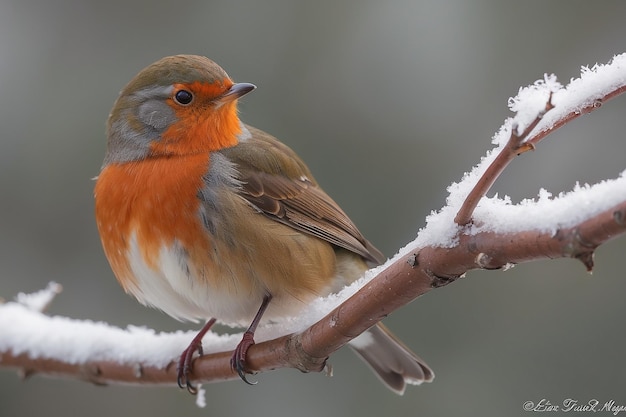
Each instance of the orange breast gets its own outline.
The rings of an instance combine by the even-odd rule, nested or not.
[[[326,293],[357,277],[346,273],[350,268],[338,270],[333,246],[324,240],[297,230],[260,214],[235,192],[221,191],[219,209],[208,213],[197,193],[205,186],[203,178],[208,168],[208,153],[189,156],[161,157],[143,161],[109,165],[100,173],[95,190],[97,223],[105,253],[120,284],[143,303],[156,307],[177,318],[188,319],[216,317],[227,323],[247,323],[254,315],[264,295],[271,293],[274,297],[267,314],[268,319],[296,314],[312,298]],[[355,261],[361,272],[367,268],[359,255],[347,254],[346,258],[353,267]],[[212,229],[206,227],[201,215],[204,208],[204,216],[219,216]]]
[[[105,253],[118,280],[127,291],[137,288],[136,278],[133,276],[128,255],[131,237],[134,235],[144,263],[155,270],[159,265],[159,255],[164,245],[170,246],[176,241],[181,244],[191,259],[206,258],[210,248],[209,236],[202,225],[199,215],[200,202],[197,197],[198,190],[202,187],[202,178],[208,167],[208,153],[182,157],[148,159],[143,161],[108,165],[99,175],[95,189],[95,204],[97,224]],[[202,262],[211,262],[208,258]]]

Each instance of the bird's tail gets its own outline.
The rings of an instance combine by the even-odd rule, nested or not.
[[[367,363],[386,386],[397,394],[402,395],[407,384],[418,385],[424,382],[431,382],[434,377],[434,373],[424,361],[416,355],[387,329],[382,323],[378,323],[350,342],[350,347],[354,349],[357,355]]]

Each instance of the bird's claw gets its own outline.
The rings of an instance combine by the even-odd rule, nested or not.
[[[242,339],[235,349],[232,357],[231,358],[231,368],[236,371],[240,378],[246,383],[250,385],[255,385],[259,382],[257,381],[252,382],[247,379],[247,374],[249,373],[246,369],[246,355],[249,348],[255,344],[254,337],[254,333],[247,330],[244,334]]]
[[[196,351],[201,357],[203,353],[202,343],[194,341],[183,351],[180,357],[177,368],[177,384],[182,389],[186,389],[191,395],[196,395],[198,391],[196,387],[192,383],[190,379],[190,375],[192,367],[193,356]]]

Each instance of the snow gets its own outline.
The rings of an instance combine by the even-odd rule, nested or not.
[[[316,322],[362,287],[398,257],[418,248],[428,245],[449,247],[455,244],[459,229],[453,219],[471,189],[508,139],[513,126],[521,133],[544,107],[551,92],[555,108],[547,112],[535,129],[536,133],[549,128],[564,115],[591,105],[608,93],[626,84],[626,53],[615,57],[611,63],[582,69],[580,78],[575,79],[563,88],[553,75],[547,75],[532,85],[521,89],[517,95],[509,100],[509,108],[517,114],[508,119],[492,139],[496,147],[489,151],[477,165],[459,181],[449,186],[446,206],[428,216],[426,225],[415,239],[384,265],[369,271],[362,278],[336,294],[315,300],[298,316],[260,327],[257,332],[257,342],[304,329]],[[42,311],[61,288],[56,284],[51,284],[44,290],[31,295],[19,294],[16,302],[0,304],[0,352],[10,351],[16,354],[26,353],[33,358],[54,358],[74,363],[101,360],[108,360],[131,364],[140,363],[161,367],[176,359],[194,336],[194,332],[160,333],[147,328],[130,326],[124,329],[99,322],[44,315]],[[544,190],[540,190],[537,198],[512,204],[509,198],[496,196],[482,199],[474,214],[475,225],[468,232],[492,231],[504,233],[525,230],[551,231],[576,224],[626,199],[626,170],[618,178],[591,185],[578,185],[572,191],[554,196]],[[209,331],[203,342],[205,353],[234,349],[242,335],[218,335]]]
[[[479,221],[488,220],[489,222],[480,227],[473,227],[472,233],[483,231],[492,231],[505,233],[526,230],[539,230],[543,232],[555,233],[559,228],[571,227],[618,204],[626,199],[626,170],[616,179],[603,181],[593,185],[577,185],[571,192],[558,194],[555,198],[547,191],[541,188],[537,200],[525,200],[513,206],[508,199],[487,198],[484,204],[480,205],[475,212],[475,218]]]
[[[518,133],[534,119],[538,112],[544,109],[550,93],[553,93],[552,102],[555,107],[542,120],[534,130],[537,132],[553,125],[556,121],[573,112],[579,112],[584,108],[595,104],[599,104],[599,100],[612,91],[626,85],[626,53],[614,57],[609,64],[597,64],[592,67],[581,67],[581,76],[576,79],[572,79],[568,85],[564,87],[558,82],[555,75],[544,75],[544,78],[529,86],[520,89],[517,96],[509,99],[509,109],[516,113],[515,117],[506,121],[501,130],[494,137],[494,144],[504,144],[509,136],[511,122],[519,124]]]
[[[23,303],[26,298],[47,298],[51,300],[58,292],[58,287],[53,283],[46,288],[33,294],[20,294],[15,302],[8,302],[0,305],[0,352],[8,351],[16,355],[25,353],[32,358],[45,358],[61,360],[71,364],[78,364],[93,361],[113,361],[124,364],[132,364],[141,363],[146,366],[162,367],[177,359],[195,335],[195,331],[166,333],[142,327],[130,326],[124,329],[101,322],[71,319],[66,317],[45,315],[39,309],[39,304]],[[258,329],[256,341],[267,340],[306,328],[326,315],[329,311],[358,290],[368,279],[362,278],[357,285],[352,285],[340,293],[316,300],[306,313],[279,323],[270,324]],[[224,335],[208,332],[203,341],[204,352],[208,353],[232,350],[241,339],[241,334]],[[368,271],[367,277],[373,276],[373,272]]]
[[[553,75],[548,75],[529,86],[520,89],[517,96],[509,99],[509,108],[517,114],[506,120],[493,138],[494,148],[488,151],[478,164],[459,181],[450,185],[445,207],[427,216],[426,223],[415,241],[410,243],[401,253],[416,247],[428,245],[446,247],[454,246],[459,230],[453,220],[467,196],[485,171],[508,141],[512,128],[517,127],[517,133],[521,133],[544,110],[551,93],[554,108],[547,112],[529,135],[552,128],[554,123],[570,113],[579,112],[584,108],[598,104],[599,100],[611,92],[626,85],[626,54],[616,55],[609,64],[596,64],[592,68],[582,67],[580,77],[572,80],[564,88]],[[471,233],[486,231],[505,233],[523,230],[554,231],[561,227],[571,226],[613,206],[626,198],[626,180],[623,172],[619,178],[592,185],[577,186],[571,192],[552,197],[546,190],[540,190],[537,199],[523,201],[514,205],[507,196],[484,197],[473,214],[474,223],[482,226],[471,228]]]
[[[108,360],[123,363],[140,363],[161,367],[178,357],[194,336],[194,332],[158,333],[151,329],[133,326],[123,329],[100,322],[85,320],[78,320],[57,316],[48,316],[19,302],[10,302],[0,305],[0,352],[9,351],[16,355],[26,353],[32,358],[49,358],[62,360],[72,364],[77,364],[95,360]],[[205,339],[207,352],[224,350],[236,345],[239,338],[211,333]],[[50,285],[47,289],[39,291],[37,295],[50,290]],[[20,295],[17,299],[23,299],[24,295]]]
[[[199,408],[205,408],[207,403],[206,402],[206,390],[202,387],[202,383],[197,385],[196,406]]]
[[[544,110],[551,93],[559,97],[558,92],[562,89],[562,85],[557,81],[557,77],[551,73],[551,75],[545,74],[544,79],[538,80],[533,84],[520,89],[517,96],[509,99],[509,109],[516,113],[514,120],[511,118],[511,125],[519,127],[516,132],[519,136],[526,127],[536,118],[537,114]],[[509,137],[510,129],[505,122],[506,130],[499,132],[501,134],[494,136],[494,144],[504,145]],[[552,100],[554,104],[555,97]]]
[[[23,293],[19,293],[16,297],[17,302],[32,310],[43,312],[47,307],[56,295],[62,291],[62,286],[59,284],[51,281],[46,288],[34,293],[27,294]]]

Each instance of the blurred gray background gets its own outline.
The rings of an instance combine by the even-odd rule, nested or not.
[[[39,290],[51,279],[65,286],[49,313],[108,322],[117,326],[144,325],[163,330],[190,329],[159,312],[142,307],[119,288],[102,253],[93,218],[92,179],[98,173],[105,147],[104,122],[120,89],[143,67],[167,54],[188,53],[207,55],[222,65],[236,81],[254,82],[259,88],[241,101],[241,116],[246,122],[268,131],[293,147],[309,164],[321,184],[336,199],[370,239],[389,256],[414,237],[429,212],[444,205],[445,187],[472,167],[490,146],[490,138],[509,114],[506,101],[521,87],[554,71],[564,83],[579,73],[579,66],[608,61],[615,54],[626,51],[626,5],[622,2],[557,1],[377,1],[192,1],[186,2],[1,0],[0,13],[0,296],[10,300],[17,292]],[[623,264],[626,238],[606,244],[597,252],[595,273],[590,277],[581,265],[569,259],[519,265],[511,271],[474,272],[452,285],[432,292],[390,316],[386,323],[432,366],[438,376],[433,384],[411,389],[401,398],[389,393],[348,349],[333,356],[334,377],[283,370],[262,374],[253,388],[239,381],[207,385],[207,409],[198,409],[189,395],[175,388],[97,387],[80,382],[37,377],[21,382],[14,372],[0,371],[0,416],[206,416],[268,416],[523,415],[522,403],[546,399],[557,405],[566,399],[626,402],[626,345]],[[576,183],[616,177],[626,166],[626,97],[620,97],[593,114],[574,121],[514,163],[497,182],[495,190],[518,199],[535,196],[540,186],[558,194]]]

